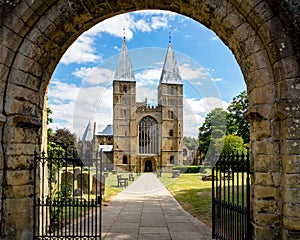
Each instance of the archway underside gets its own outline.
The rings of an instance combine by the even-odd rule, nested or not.
[[[149,9],[169,10],[192,18],[214,31],[232,51],[243,72],[247,87],[250,106],[247,117],[251,123],[252,193],[252,216],[255,239],[295,238],[299,237],[300,221],[300,208],[299,187],[294,185],[300,181],[299,160],[300,150],[299,129],[299,62],[300,50],[295,47],[298,40],[294,38],[300,34],[296,23],[292,24],[293,8],[295,13],[300,4],[283,3],[279,0],[271,3],[266,0],[257,1],[247,0],[243,1],[237,0],[175,1],[123,1],[110,3],[109,1],[71,1],[67,0],[53,1],[13,1],[17,6],[4,6],[1,17],[1,44],[0,69],[2,86],[0,90],[1,104],[0,124],[1,128],[1,147],[0,151],[2,158],[0,164],[2,189],[1,194],[1,235],[5,239],[31,239],[32,214],[30,208],[32,201],[33,188],[30,176],[32,168],[32,154],[35,149],[41,149],[45,143],[46,130],[45,123],[45,95],[52,73],[63,54],[79,35],[97,23],[118,14],[131,11]]]

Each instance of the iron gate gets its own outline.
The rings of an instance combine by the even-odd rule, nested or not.
[[[83,161],[79,158],[73,155],[71,157],[67,154],[53,153],[48,156],[44,153],[39,154],[35,151],[34,158],[34,179],[35,183],[34,194],[34,239],[101,239],[101,214],[102,197],[105,187],[105,179],[102,175],[102,152],[100,152],[99,158]]]
[[[212,170],[212,239],[229,239],[238,240],[251,239],[250,212],[250,185],[249,162],[249,154],[247,153],[246,155],[242,154],[232,155],[221,155],[216,162]]]

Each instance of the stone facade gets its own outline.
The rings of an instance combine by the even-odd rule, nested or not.
[[[253,232],[253,239],[300,239],[300,199],[299,194],[300,168],[299,104],[300,80],[300,45],[299,41],[300,29],[300,1],[264,0],[234,0],[164,1],[146,1],[134,0],[114,1],[26,0],[18,1],[9,0],[0,2],[0,52],[0,126],[1,130],[0,139],[1,143],[0,154],[0,227],[1,239],[32,239],[33,211],[33,185],[32,172],[34,150],[42,150],[46,143],[45,106],[45,96],[52,73],[64,53],[80,34],[102,20],[124,12],[147,9],[159,9],[173,11],[187,16],[203,24],[215,32],[232,51],[243,73],[247,86],[250,107],[247,116],[251,124],[251,162],[252,174],[251,213]]]
[[[146,98],[144,102],[136,102],[136,82],[130,58],[124,38],[121,52],[113,83],[113,164],[118,168],[135,172],[155,171],[161,169],[164,171],[171,171],[172,165],[183,165],[183,85],[171,43],[169,44],[158,87],[158,106],[149,106]]]

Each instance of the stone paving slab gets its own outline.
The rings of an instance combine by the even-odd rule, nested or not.
[[[108,205],[103,207],[102,212],[102,238],[106,240],[123,240],[127,239],[134,240],[191,240],[211,239],[211,231],[202,223],[193,217],[184,210],[182,208],[165,187],[153,173],[145,173],[130,185],[126,188],[113,199]]]

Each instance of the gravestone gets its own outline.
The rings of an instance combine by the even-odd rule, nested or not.
[[[92,193],[95,194],[99,195],[100,194],[100,190],[102,190],[102,195],[104,194],[105,188],[105,176],[103,175],[98,174],[94,174],[92,180],[93,178],[92,185]]]
[[[90,174],[86,173],[81,173],[83,174],[78,174],[76,180],[77,180],[77,184],[78,188],[82,189],[83,193],[87,193],[91,190],[89,189],[90,183]]]

